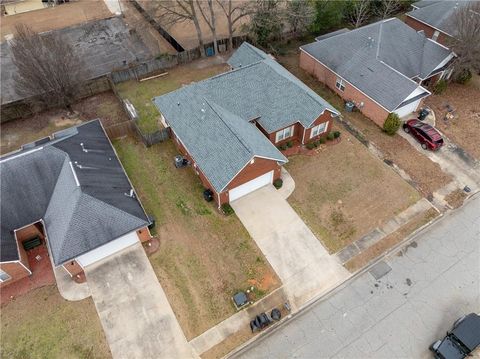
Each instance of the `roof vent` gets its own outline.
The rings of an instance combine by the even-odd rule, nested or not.
[[[417,31],[418,34],[425,35],[425,34],[424,30],[421,30]]]

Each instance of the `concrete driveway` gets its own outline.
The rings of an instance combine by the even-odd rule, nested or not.
[[[231,203],[237,215],[265,256],[281,280],[292,305],[298,307],[314,297],[322,294],[331,289],[347,278],[349,274],[341,265],[333,255],[332,257],[288,203],[273,186],[266,186],[247,195]]]
[[[179,325],[163,290],[160,285],[141,244],[138,243],[113,256],[85,268],[86,275],[91,293],[111,350],[113,358],[196,358]]]

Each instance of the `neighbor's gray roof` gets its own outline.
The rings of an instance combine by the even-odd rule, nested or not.
[[[94,78],[110,73],[113,69],[124,68],[131,63],[148,59],[151,55],[148,49],[138,36],[129,32],[129,30],[121,17],[111,17],[113,18],[92,21],[80,25],[52,31],[60,33],[62,37],[66,39],[80,58],[84,59],[87,69],[87,76],[86,80]],[[23,99],[23,96],[16,93],[14,79],[17,69],[12,60],[9,42],[5,42],[0,45],[1,53],[1,103],[4,104]]]
[[[327,109],[336,114],[335,109],[265,53],[261,60],[225,73],[182,88],[168,94],[154,98],[154,102],[157,107],[217,191],[222,191],[225,187],[253,156],[268,157],[281,162],[286,162],[285,158],[261,132],[247,121],[255,119],[269,134],[298,122],[308,128]],[[238,51],[250,51],[251,45],[243,44]]]
[[[347,28],[342,28],[342,29],[319,36],[314,39],[317,41],[321,41],[334,36],[345,33],[351,31]]]
[[[394,110],[419,86],[411,79],[417,76],[425,78],[444,60],[452,53],[442,46],[428,39],[422,34],[418,33],[397,18],[385,20],[300,47],[305,51],[390,111]]]
[[[418,1],[411,4],[412,7],[421,8],[428,6],[434,3],[436,3],[443,0],[420,0],[422,1]]]
[[[237,68],[247,66],[252,64],[263,60],[269,57],[266,53],[255,47],[251,45],[247,42],[243,42],[241,46],[235,51],[228,61],[228,64],[233,68]]]
[[[48,242],[55,265],[59,265],[78,256],[148,224],[148,219],[138,200],[127,195],[131,189],[131,185],[115,153],[98,120],[96,120],[60,133],[60,137],[43,144],[2,157],[0,163],[1,185],[1,262],[18,260],[17,244],[14,235],[14,230],[43,219],[48,237]]]
[[[456,9],[468,5],[469,1],[447,0],[442,1],[435,1],[420,4],[419,8],[407,13],[407,15],[447,34],[447,35],[454,36],[455,31],[452,22],[452,15],[455,13]],[[416,5],[417,3],[412,4]]]

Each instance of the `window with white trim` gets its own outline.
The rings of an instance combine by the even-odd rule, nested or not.
[[[11,276],[7,273],[4,271],[0,269],[0,283],[2,283],[11,279]]]
[[[433,35],[432,38],[432,40],[436,41],[438,39],[439,35],[440,34],[438,30],[436,30]]]
[[[343,92],[345,89],[345,81],[343,79],[339,78],[337,78],[336,81],[336,88]]]
[[[276,135],[276,143],[283,140],[293,136],[294,132],[294,126],[291,126],[277,132]]]
[[[312,128],[310,134],[310,138],[312,138],[319,135],[323,133],[327,130],[328,126],[328,121],[323,123],[322,123]]]

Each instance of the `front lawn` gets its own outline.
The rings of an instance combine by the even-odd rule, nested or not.
[[[338,251],[387,221],[420,199],[419,193],[385,165],[372,156],[362,144],[343,130],[340,143],[319,148],[315,156],[300,156],[292,157],[286,167],[294,179],[296,184],[295,190],[288,200],[293,207],[332,254]]]
[[[56,286],[47,286],[32,291],[1,307],[1,358],[92,358],[111,358],[111,356],[101,324],[91,298],[80,301],[70,302],[63,299],[58,292]]]
[[[279,280],[263,255],[236,216],[232,215],[227,217],[218,213],[214,204],[205,202],[202,196],[203,188],[200,181],[191,168],[175,169],[173,162],[174,155],[178,154],[173,142],[169,141],[147,148],[132,138],[126,138],[113,142],[118,154],[147,212],[156,218],[156,234],[160,241],[160,250],[150,257],[151,262],[163,288],[187,338],[191,339],[235,313],[231,297],[238,289],[246,289],[252,285],[257,286],[259,297],[280,286]]]
[[[138,124],[141,129],[146,132],[155,132],[158,128],[159,113],[152,102],[153,98],[175,90],[179,88],[183,85],[187,85],[193,82],[199,81],[227,71],[228,67],[226,64],[215,64],[204,67],[198,65],[198,61],[192,63],[175,67],[167,70],[168,74],[157,78],[142,82],[134,81],[134,80],[121,83],[116,85],[118,92],[122,98],[130,100],[137,110],[139,118]]]
[[[477,159],[480,159],[480,89],[476,83],[480,81],[480,76],[476,75],[468,85],[462,85],[454,83],[449,84],[444,93],[437,95],[433,94],[426,99],[425,105],[434,110],[436,118],[436,127],[450,138],[453,142],[457,144]],[[455,109],[455,118],[451,120],[445,121],[444,119],[447,112],[447,104]]]

